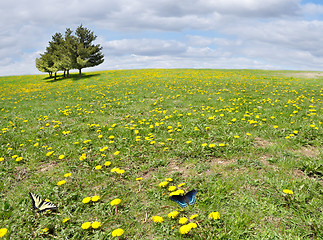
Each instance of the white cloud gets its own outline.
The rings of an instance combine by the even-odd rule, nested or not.
[[[52,35],[56,32],[64,32],[67,27],[74,29],[81,23],[93,30],[98,37],[97,42],[102,44],[106,60],[103,64],[94,69],[161,67],[174,67],[273,68],[278,68],[322,70],[323,52],[321,41],[323,37],[323,5],[311,3],[301,5],[301,0],[184,0],[180,1],[166,0],[155,1],[147,0],[71,0],[67,2],[63,0],[50,1],[46,0],[13,0],[3,2],[0,11],[0,75],[19,73],[37,73],[34,63],[35,57],[44,50]]]

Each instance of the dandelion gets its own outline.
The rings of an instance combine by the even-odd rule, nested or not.
[[[0,238],[1,238],[6,235],[6,234],[8,230],[7,228],[1,228],[0,231]]]
[[[91,200],[94,202],[98,202],[96,201],[100,200],[100,196],[92,196]]]
[[[205,147],[207,146],[207,143],[203,143],[202,146]]]
[[[215,219],[214,220],[220,219],[220,215],[219,212],[212,212],[207,216],[211,219]]]
[[[90,222],[87,222],[83,223],[81,227],[82,229],[86,229],[90,228],[92,224]]]
[[[179,214],[179,212],[177,211],[172,211],[174,212],[170,212],[168,215],[168,217],[173,219],[177,217]]]
[[[38,142],[34,144],[35,147],[39,146],[39,143]]]
[[[64,158],[65,156],[64,155],[60,155],[59,158],[60,160]]]
[[[65,176],[66,178],[71,176],[73,174],[71,173],[68,173],[64,174],[64,178]]]
[[[159,187],[166,187],[167,186],[169,182],[165,181],[160,183],[159,182]]]
[[[153,216],[152,219],[155,223],[162,223],[163,222],[163,218],[160,216]]]
[[[238,139],[239,137],[240,136],[236,135],[233,137]]]
[[[5,160],[4,159],[3,157],[0,157],[0,162]]]
[[[17,163],[18,162],[22,160],[23,158],[24,157],[19,157],[17,158],[16,159]]]
[[[185,185],[185,183],[181,183],[178,185],[178,189],[179,188]]]
[[[189,144],[193,141],[188,140],[190,141],[186,141],[187,144]]]
[[[189,220],[185,217],[183,217],[179,219],[179,224],[184,224]]]
[[[284,189],[283,191],[285,194],[292,195],[293,193],[293,191],[288,189]]]
[[[119,155],[120,151],[117,151],[115,152],[114,153],[115,156]]]
[[[104,135],[99,135],[98,138],[102,138],[103,136]]]
[[[169,194],[169,196],[176,195],[183,195],[184,193],[184,191],[180,189],[175,191],[174,191]]]
[[[92,226],[93,229],[96,229],[100,227],[101,225],[101,223],[97,221],[93,222],[91,226]]]
[[[139,177],[134,180],[139,181],[143,180],[143,178],[141,177]]]
[[[102,167],[101,165],[97,165],[95,168],[95,170],[99,170],[103,168]]]
[[[116,228],[113,232],[112,230],[112,236],[114,237],[118,237],[122,235],[123,235],[124,231],[123,229],[119,228],[117,230]]]
[[[115,206],[119,204],[120,204],[121,200],[122,199],[115,199],[111,201],[110,204],[111,206]]]
[[[219,146],[222,147],[226,145],[224,143],[220,143]]]
[[[111,164],[111,162],[110,161],[106,161],[104,164],[104,166],[110,166]]]
[[[188,225],[185,225],[181,226],[179,231],[180,231],[181,234],[186,234],[190,232],[191,228],[192,227]]]
[[[85,198],[81,201],[85,204],[90,202],[91,201],[91,197],[87,197]]]
[[[65,223],[71,219],[67,218],[64,218],[62,221],[62,223]]]
[[[67,182],[64,180],[60,180],[62,181],[57,182],[57,186],[59,186],[65,184]]]
[[[213,144],[209,144],[210,149],[211,148],[213,148],[217,145]]]
[[[17,155],[13,155],[12,158],[13,159],[17,158],[19,156]]]
[[[190,218],[191,220],[199,216],[196,214],[192,215]]]
[[[274,125],[273,128],[277,129],[279,127],[276,125]]]
[[[192,222],[193,223],[186,224],[192,229],[193,228],[197,228],[197,224]]]
[[[169,186],[168,191],[170,191],[171,192],[176,190],[176,186]]]
[[[50,156],[55,152],[53,151],[49,151],[51,152],[47,152],[46,155],[46,156]]]
[[[42,229],[42,233],[43,232],[45,233],[49,231],[49,228],[45,227],[47,228]]]
[[[171,178],[166,178],[165,180],[169,182],[172,182],[174,180]]]

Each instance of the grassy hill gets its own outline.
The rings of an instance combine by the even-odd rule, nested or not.
[[[149,70],[130,70],[87,73],[80,80],[76,77],[54,81],[43,75],[0,77],[0,227],[5,239],[116,239],[114,230],[121,228],[124,232],[121,239],[322,239],[322,216],[323,196],[322,185],[323,159],[322,155],[323,89],[322,76],[303,78],[298,73],[250,70],[227,70],[153,69]],[[193,189],[198,190],[195,204],[182,209],[168,197],[174,188],[187,192]],[[59,211],[46,211],[40,214],[33,210],[29,192],[34,192],[57,206]],[[122,200],[118,205],[112,206],[116,199]]]

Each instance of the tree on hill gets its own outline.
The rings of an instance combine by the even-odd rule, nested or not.
[[[36,58],[36,66],[38,70],[44,72],[49,72],[50,78],[54,72],[54,77],[56,80],[56,75],[58,71],[64,71],[64,78],[67,71],[67,77],[69,77],[69,70],[74,69],[79,69],[79,77],[81,77],[81,70],[84,68],[96,66],[104,62],[104,56],[102,52],[101,53],[102,47],[98,44],[93,43],[97,37],[92,31],[80,25],[75,32],[75,35],[73,35],[73,31],[67,27],[64,37],[61,33],[56,33],[52,36],[52,40],[49,42],[49,46],[46,49],[45,53],[38,58]]]

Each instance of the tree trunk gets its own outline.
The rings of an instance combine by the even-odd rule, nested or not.
[[[69,78],[69,68],[67,71],[67,78]]]
[[[57,71],[56,73],[55,71],[54,80],[56,80],[57,75]]]
[[[81,73],[81,69],[79,69],[79,78],[81,78],[82,74]]]
[[[49,78],[52,78],[52,72],[49,72]]]
[[[66,70],[64,70],[64,74],[63,76],[65,79],[66,74]]]

